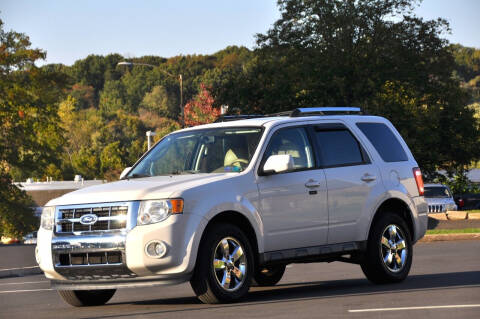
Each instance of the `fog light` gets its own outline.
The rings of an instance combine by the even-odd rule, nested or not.
[[[161,241],[157,240],[153,240],[148,243],[145,247],[145,252],[147,256],[154,258],[160,258],[164,257],[167,251],[166,245]]]

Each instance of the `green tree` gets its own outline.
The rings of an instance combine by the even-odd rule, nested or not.
[[[33,231],[38,225],[38,219],[33,214],[33,210],[29,207],[33,206],[32,200],[28,197],[26,193],[13,184],[10,176],[4,169],[0,167],[0,236],[4,236],[14,238],[20,238],[24,235]]]
[[[2,26],[4,21],[0,20],[0,233],[17,237],[34,229],[36,220],[31,209],[31,201],[25,192],[19,190],[12,182],[10,173],[16,171],[22,179],[32,173],[43,174],[48,164],[57,162],[55,155],[60,149],[63,141],[58,128],[57,107],[56,103],[62,92],[65,77],[52,70],[45,70],[35,67],[34,61],[45,58],[45,52],[39,49],[32,49],[28,36],[12,31],[5,31]]]
[[[164,117],[175,118],[178,116],[178,111],[179,107],[176,95],[171,92],[168,92],[164,86],[157,85],[159,86],[154,86],[151,92],[146,93],[142,101],[141,106],[150,111],[158,114]]]
[[[357,1],[319,0],[279,0],[280,18],[267,33],[257,35],[258,59],[250,70],[251,74],[257,76],[256,86],[252,86],[254,100],[249,103],[248,108],[266,113],[285,110],[300,106],[335,105],[360,105],[369,113],[386,116],[402,131],[407,132],[409,143],[422,167],[431,175],[440,167],[453,173],[480,156],[478,145],[479,130],[473,118],[473,113],[467,107],[469,97],[452,75],[456,65],[447,41],[440,36],[450,28],[444,19],[426,21],[414,15],[413,9],[419,1],[411,0],[371,0]],[[403,90],[407,93],[406,97],[397,95]],[[259,94],[255,87],[260,87],[264,94]],[[435,149],[435,156],[427,154]]]
[[[109,144],[102,150],[100,158],[101,164],[101,169],[104,175],[108,176],[108,179],[111,180],[117,179],[121,172],[126,166],[122,160],[124,153],[120,146],[120,142],[119,141],[113,142]]]

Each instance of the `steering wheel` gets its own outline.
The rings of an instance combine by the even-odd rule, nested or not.
[[[227,166],[234,166],[235,162],[236,163],[240,164],[240,167],[243,169],[248,166],[248,160],[243,159],[239,158],[234,160]],[[245,165],[242,165],[243,164]]]

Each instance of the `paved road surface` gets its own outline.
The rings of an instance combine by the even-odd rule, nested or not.
[[[279,285],[271,288],[252,288],[247,299],[240,303],[224,305],[205,305],[198,302],[194,296],[189,284],[143,289],[130,289],[120,290],[106,306],[86,308],[74,308],[64,304],[55,291],[51,291],[48,283],[43,276],[4,279],[0,279],[0,318],[106,318],[210,318],[346,318],[480,318],[480,241],[420,243],[415,246],[413,267],[410,275],[406,281],[400,284],[379,286],[368,283],[358,266],[340,263],[323,264],[296,264],[288,268],[286,273]]]
[[[0,245],[0,269],[4,269],[17,268],[37,266],[35,259],[35,245]]]

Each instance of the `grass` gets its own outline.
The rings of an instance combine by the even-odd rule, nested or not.
[[[471,213],[480,213],[480,210],[468,210],[464,212]]]
[[[463,229],[439,229],[427,230],[427,235],[446,234],[468,233],[480,233],[480,228],[467,228]]]

